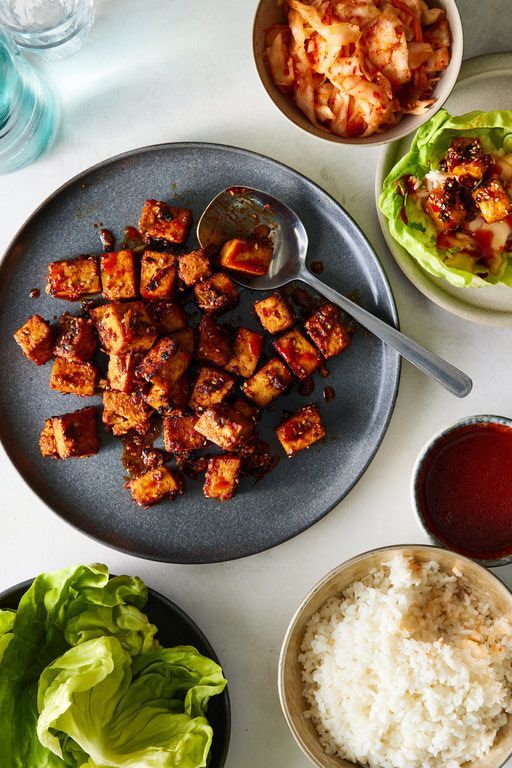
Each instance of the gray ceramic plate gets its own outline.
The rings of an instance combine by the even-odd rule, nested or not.
[[[144,610],[151,622],[158,627],[157,639],[165,646],[192,645],[202,653],[220,664],[220,662],[212,646],[199,628],[185,612],[169,599],[148,587],[148,600]],[[207,715],[214,732],[209,764],[209,768],[222,768],[225,764],[230,738],[231,723],[230,702],[227,687],[220,696],[213,697],[210,701]],[[10,608],[16,609],[21,598],[33,581],[27,580],[0,593],[0,609]]]
[[[349,350],[329,363],[329,379],[316,378],[316,388],[307,399],[296,391],[278,400],[261,422],[260,434],[270,441],[276,454],[282,453],[272,432],[284,410],[291,411],[308,402],[319,403],[329,436],[325,441],[291,459],[282,458],[275,470],[257,483],[243,479],[236,498],[225,504],[203,499],[200,482],[189,481],[187,493],[174,502],[161,504],[145,511],[135,506],[124,486],[120,442],[103,433],[100,454],[86,460],[53,461],[39,456],[38,437],[44,418],[80,408],[93,401],[51,392],[48,387],[51,364],[38,368],[23,357],[11,335],[33,312],[52,319],[67,309],[78,310],[79,306],[47,297],[43,290],[48,261],[76,254],[100,251],[97,227],[100,222],[121,237],[125,224],[136,224],[143,201],[150,197],[164,199],[176,198],[193,209],[196,220],[209,200],[219,191],[234,184],[264,189],[281,199],[301,215],[309,235],[311,260],[320,260],[326,265],[322,277],[342,293],[355,293],[365,307],[394,325],[398,319],[391,291],[378,260],[361,231],[337,203],[309,180],[273,160],[234,148],[205,144],[170,144],[141,149],[106,161],[68,182],[34,213],[12,243],[0,268],[0,395],[1,408],[0,436],[11,459],[31,488],[58,514],[85,533],[113,547],[138,556],[164,561],[190,563],[221,561],[246,556],[289,539],[318,521],[346,495],[369,465],[385,433],[396,398],[399,376],[399,357],[367,332],[358,331]],[[239,308],[224,318],[259,328],[251,309],[256,295],[246,290]],[[322,399],[323,386],[333,386],[337,396],[328,404]],[[29,295],[34,286],[41,290],[41,297],[32,300]]]

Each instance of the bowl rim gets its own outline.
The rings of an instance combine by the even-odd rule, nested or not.
[[[288,728],[297,744],[305,756],[318,768],[325,768],[324,764],[319,763],[313,755],[299,733],[289,712],[286,700],[286,687],[284,679],[285,660],[288,654],[291,635],[309,603],[319,590],[332,580],[346,568],[373,555],[409,549],[431,551],[435,560],[435,552],[441,552],[444,556],[448,554],[483,571],[512,604],[512,590],[493,572],[477,561],[444,546],[424,543],[420,544],[395,544],[373,548],[358,554],[344,561],[329,571],[310,589],[293,614],[287,628],[282,642],[278,660],[277,681],[279,699],[281,710]],[[510,752],[502,763],[494,768],[502,768],[512,755],[512,746]],[[354,768],[357,768],[357,764],[353,763]]]
[[[339,136],[325,129],[320,128],[321,132],[312,131],[306,125],[299,122],[290,114],[285,113],[268,88],[261,74],[259,61],[256,55],[257,35],[257,25],[262,5],[265,0],[258,0],[254,13],[251,38],[252,42],[252,57],[254,68],[261,86],[277,110],[286,120],[304,133],[318,140],[342,145],[370,147],[383,146],[402,139],[408,135],[416,132],[440,110],[451,94],[458,80],[462,64],[464,51],[464,34],[462,22],[458,6],[456,0],[432,0],[435,7],[445,7],[451,15],[450,26],[451,37],[450,78],[449,84],[445,95],[437,97],[435,102],[426,111],[414,127],[404,127],[389,138],[384,138],[390,130],[404,123],[403,116],[393,128],[380,133],[375,132],[366,137],[345,137]],[[443,73],[436,85],[436,89],[445,81],[447,69]],[[265,67],[262,57],[261,67]],[[309,126],[309,119],[304,116]]]
[[[418,487],[421,471],[428,456],[438,443],[446,436],[465,426],[476,424],[493,424],[505,426],[512,428],[512,418],[490,414],[479,414],[462,418],[450,425],[438,431],[424,443],[414,463],[410,483],[410,495],[411,505],[417,521],[423,531],[434,545],[445,550],[452,551],[458,555],[469,559],[486,568],[492,568],[512,564],[512,554],[492,559],[472,557],[456,550],[436,536],[429,528],[419,502],[419,492]]]

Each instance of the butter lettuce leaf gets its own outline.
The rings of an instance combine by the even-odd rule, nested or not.
[[[209,698],[222,692],[226,684],[220,665],[201,655],[194,647],[182,646],[169,649],[159,648],[133,659],[116,637],[102,637],[87,641],[69,650],[45,669],[40,678],[38,697],[39,716],[37,730],[40,742],[55,755],[70,765],[74,763],[81,768],[198,768],[206,766],[213,735],[212,729],[205,716]]]
[[[393,168],[385,179],[379,202],[379,208],[388,220],[388,228],[394,239],[403,246],[425,271],[458,287],[479,287],[497,283],[512,287],[512,261],[510,257],[497,275],[490,275],[484,279],[467,270],[445,265],[444,260],[448,254],[455,255],[456,249],[441,250],[437,247],[435,226],[428,215],[408,197],[399,181],[404,176],[411,175],[421,180],[428,172],[436,168],[448,149],[453,138],[462,134],[479,137],[486,152],[512,154],[512,111],[472,112],[461,116],[453,117],[443,108],[415,134],[410,150]]]

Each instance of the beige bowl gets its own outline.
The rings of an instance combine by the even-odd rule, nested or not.
[[[265,31],[274,24],[286,23],[286,16],[282,5],[278,4],[278,0],[260,0],[256,13],[253,30],[253,52],[257,69],[262,83],[270,98],[282,113],[297,126],[312,135],[335,143],[361,145],[381,145],[397,140],[416,130],[431,118],[442,106],[450,94],[457,80],[462,61],[463,49],[463,34],[461,21],[455,0],[436,0],[428,5],[441,7],[446,11],[452,36],[451,58],[449,66],[443,73],[434,93],[437,101],[422,115],[406,115],[399,123],[383,133],[376,133],[366,137],[347,138],[338,136],[325,129],[313,125],[306,116],[295,104],[291,96],[282,93],[273,82],[265,60]]]
[[[320,768],[354,768],[354,763],[326,754],[320,744],[317,732],[311,720],[303,716],[306,705],[302,695],[301,669],[298,660],[301,645],[309,619],[330,598],[338,595],[352,583],[367,575],[371,568],[379,567],[398,554],[415,557],[420,563],[435,559],[446,571],[456,566],[468,580],[492,601],[498,610],[512,621],[512,594],[496,577],[480,565],[465,557],[441,548],[417,545],[387,547],[367,552],[357,556],[337,567],[323,578],[306,597],[292,618],[283,642],[279,661],[278,682],[280,701],[286,721],[298,745],[309,759]],[[465,763],[463,768],[500,768],[512,753],[512,717],[500,731],[490,752],[485,758]]]

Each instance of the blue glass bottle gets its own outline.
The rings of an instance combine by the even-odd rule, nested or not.
[[[29,164],[51,145],[56,125],[56,108],[54,98],[45,82],[32,67],[28,61],[24,59],[16,45],[4,30],[0,29],[0,173],[9,173]]]

